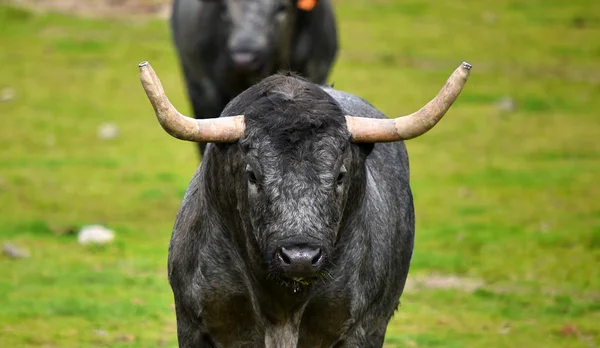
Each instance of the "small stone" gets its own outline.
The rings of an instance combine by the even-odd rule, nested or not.
[[[16,94],[15,90],[13,88],[9,87],[4,87],[0,93],[0,101],[5,102],[9,102],[13,100],[15,98]]]
[[[52,147],[56,144],[56,140],[55,136],[51,135],[46,137],[46,145],[48,148]]]
[[[121,334],[123,335],[119,335],[117,339],[122,342],[129,343],[135,342],[136,340],[136,336],[131,334]]]
[[[118,128],[115,123],[103,123],[105,124],[101,124],[98,128],[98,138],[99,138],[103,140],[108,140],[113,139],[117,137],[119,133]]]
[[[108,334],[105,330],[97,329],[95,331],[94,329],[94,334],[99,337],[106,337]]]
[[[511,327],[510,323],[505,323],[499,328],[498,333],[501,334],[507,334],[511,331]]]
[[[503,97],[497,101],[496,105],[498,109],[499,110],[503,112],[512,112],[516,111],[517,107],[516,103],[514,99],[510,97]]]
[[[5,243],[3,247],[3,254],[11,258],[15,259],[28,258],[30,255],[28,251],[10,243]]]
[[[115,232],[103,226],[99,225],[90,225],[82,227],[78,234],[78,242],[83,245],[92,244],[104,244],[112,242],[115,236]]]

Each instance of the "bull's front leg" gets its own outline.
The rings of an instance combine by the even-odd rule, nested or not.
[[[361,326],[356,327],[351,334],[347,335],[345,339],[336,343],[332,348],[382,348],[385,340],[385,335],[387,327],[387,321],[374,332],[370,334],[367,334],[365,329]]]
[[[178,347],[183,348],[215,348],[211,338],[206,331],[206,329],[200,318],[192,318],[188,312],[176,304],[177,335],[178,341]]]

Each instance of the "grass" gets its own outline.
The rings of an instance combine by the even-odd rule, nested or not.
[[[597,181],[600,176],[600,67],[600,8],[591,1],[496,1],[492,2],[349,0],[336,2],[342,49],[331,79],[336,87],[363,96],[391,117],[413,111],[434,95],[455,67],[464,59],[473,64],[471,79],[445,120],[429,134],[408,143],[417,219],[417,239],[410,279],[424,279],[433,274],[477,279],[485,283],[476,290],[428,286],[407,289],[401,307],[389,327],[385,347],[595,347],[600,345],[600,188]],[[0,240],[29,249],[31,257],[19,260],[0,257],[0,345],[5,347],[176,346],[172,295],[166,279],[167,247],[171,229],[182,195],[197,165],[195,146],[172,139],[158,126],[137,79],[137,63],[148,59],[157,71],[172,101],[184,111],[190,111],[166,22],[157,20],[85,19],[56,14],[40,14],[0,4],[0,89],[8,87],[15,91],[14,99],[0,103]],[[115,243],[104,247],[81,247],[67,229],[100,222],[117,231]],[[95,132],[104,122],[115,122],[120,136],[111,140],[99,140]],[[516,111],[500,111],[496,102],[507,97],[515,101]]]

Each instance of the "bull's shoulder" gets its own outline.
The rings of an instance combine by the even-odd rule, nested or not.
[[[408,156],[404,141],[398,141],[389,143],[379,143],[375,145],[374,150],[370,152],[366,165],[377,173],[381,173],[385,172],[386,177],[384,181],[395,181],[398,174],[403,177],[408,175]],[[351,93],[324,86],[320,87],[337,101],[346,115],[369,118],[385,119],[388,117],[366,100]],[[396,167],[392,174],[387,172],[382,168],[387,167],[391,163],[396,163]]]

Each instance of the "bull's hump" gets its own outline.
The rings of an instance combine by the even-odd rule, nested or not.
[[[336,101],[347,115],[371,118],[386,118],[386,116],[365,100],[353,94],[325,86],[319,86]]]

